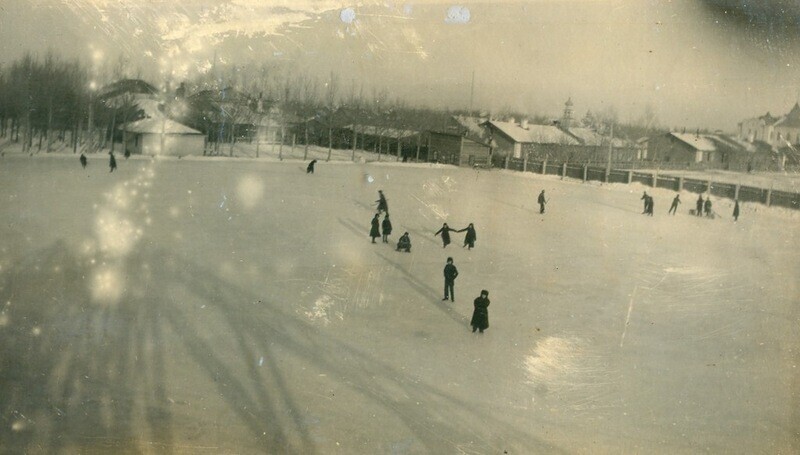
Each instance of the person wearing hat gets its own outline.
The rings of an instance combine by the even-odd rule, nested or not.
[[[445,301],[449,299],[454,302],[454,284],[455,280],[459,273],[456,267],[453,263],[453,258],[448,256],[446,265],[443,270],[444,278],[444,298],[441,300]]]
[[[371,225],[370,236],[372,239],[372,243],[376,243],[375,240],[376,238],[381,237],[380,231],[380,227],[379,214],[376,213],[371,221]]]
[[[377,209],[378,213],[385,212],[388,214],[388,204],[386,199],[381,189],[378,191],[379,195],[379,200],[375,201],[378,205],[377,204]]]
[[[471,321],[472,330],[473,334],[476,330],[482,333],[489,327],[488,311],[488,307],[490,304],[488,297],[489,292],[486,290],[482,290],[480,296],[474,300],[474,309]]]

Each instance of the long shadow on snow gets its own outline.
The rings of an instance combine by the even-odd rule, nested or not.
[[[29,256],[0,276],[0,302],[11,302],[2,310],[7,322],[0,332],[0,387],[3,391],[0,395],[0,451],[22,453],[32,450],[43,450],[48,453],[67,451],[137,451],[137,441],[144,433],[152,444],[169,447],[173,440],[172,417],[166,393],[164,344],[154,299],[132,298],[112,307],[93,304],[84,280],[92,275],[93,266],[73,256],[64,242],[60,241]],[[145,427],[134,428],[136,407],[141,409],[147,423]]]
[[[13,302],[5,312],[10,321],[0,334],[4,348],[0,355],[0,410],[4,422],[0,429],[0,447],[13,452],[25,452],[46,443],[46,452],[99,450],[136,453],[142,443],[174,451],[173,414],[165,379],[167,367],[181,360],[167,356],[163,330],[168,327],[185,348],[190,358],[215,384],[217,391],[252,434],[254,443],[270,452],[313,453],[317,451],[297,405],[287,375],[274,360],[276,347],[350,385],[355,392],[399,418],[430,453],[454,451],[456,441],[488,440],[494,436],[473,426],[467,418],[477,413],[479,405],[461,400],[435,387],[413,382],[405,373],[349,345],[319,333],[318,329],[275,303],[263,302],[269,309],[268,315],[248,303],[259,299],[204,268],[164,251],[145,247],[126,262],[129,289],[115,305],[92,304],[84,280],[94,269],[73,256],[61,241],[35,255],[2,275],[1,301]],[[225,333],[235,338],[236,351],[225,351],[205,339],[191,307],[168,295],[177,287],[224,315]],[[525,447],[550,452],[558,450],[497,417],[486,416],[483,421]],[[266,369],[255,369],[255,352],[264,354]],[[159,264],[158,273],[145,273],[149,264]],[[246,366],[243,372],[230,366],[230,360]],[[392,390],[402,389],[407,397],[395,398]],[[144,415],[144,427],[137,425],[136,415]],[[415,403],[438,403],[426,408]],[[479,449],[490,451],[489,442]]]
[[[279,304],[266,301],[225,281],[197,264],[185,261],[175,263],[163,276],[168,280],[181,283],[198,298],[205,299],[207,305],[216,307],[222,311],[230,328],[228,334],[240,336],[240,347],[254,342],[258,352],[273,352],[277,346],[331,377],[351,386],[353,390],[398,418],[411,430],[430,453],[441,453],[455,450],[453,440],[472,441],[480,438],[480,428],[471,428],[466,418],[459,416],[472,416],[479,411],[476,404],[465,402],[435,387],[417,383],[406,377],[406,373],[350,345],[330,337]],[[214,347],[204,343],[186,323],[187,319],[177,320],[181,313],[175,309],[168,317],[182,333],[188,333],[184,340],[193,359],[204,367],[209,374],[223,374],[224,379],[235,386],[233,390],[219,389],[230,402],[260,403],[266,409],[268,400],[282,400],[294,410],[294,398],[276,364],[270,371],[276,380],[276,389],[271,396],[267,391],[260,391],[258,399],[247,398],[239,378],[223,368],[221,358],[239,354],[247,363],[253,359],[252,352],[230,353],[214,353]],[[502,428],[503,433],[531,448],[559,452],[553,447],[501,420],[486,416],[490,427]],[[269,308],[268,315],[254,310],[255,306],[242,303],[258,301]],[[404,391],[408,398],[398,400],[391,391],[399,389]],[[303,427],[296,410],[292,412],[297,430]],[[308,444],[303,447],[292,447],[299,452],[309,453],[311,448]],[[416,405],[422,403],[442,403],[435,408]],[[259,374],[251,370],[251,379]],[[492,434],[484,434],[485,439],[492,438]],[[433,421],[437,428],[430,428]],[[283,433],[275,430],[276,436]]]
[[[467,322],[467,318],[454,311],[453,308],[439,300],[438,295],[443,295],[443,291],[437,292],[431,287],[419,280],[416,276],[404,269],[401,265],[394,261],[379,253],[375,253],[386,262],[391,265],[397,270],[402,273],[407,283],[426,299],[430,299],[435,302],[435,307],[443,312],[460,325],[466,326]]]

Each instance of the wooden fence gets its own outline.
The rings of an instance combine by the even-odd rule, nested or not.
[[[685,191],[701,194],[707,193],[720,198],[737,199],[742,202],[755,202],[764,204],[768,206],[777,206],[800,210],[800,193],[787,192],[735,184],[688,178],[666,174],[654,173],[633,170],[609,169],[607,167],[542,161],[529,161],[513,158],[508,160],[507,168],[513,170],[558,176],[586,181],[597,181],[609,183],[621,183],[630,184],[636,182],[652,187],[666,189],[678,192]]]

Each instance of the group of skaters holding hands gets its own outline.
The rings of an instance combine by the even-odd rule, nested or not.
[[[715,214],[712,207],[713,205],[709,194],[704,201],[702,194],[700,194],[697,199],[695,209],[693,214],[697,216],[704,216],[714,218]],[[649,195],[645,191],[640,199],[644,201],[644,208],[642,213],[651,216],[653,215],[653,197]],[[676,194],[672,202],[668,213],[672,215],[676,214],[678,207],[682,202],[680,199],[680,194]],[[740,211],[738,199],[734,200],[733,217],[734,221],[738,221]]]
[[[388,210],[388,203],[382,190],[378,190],[379,199],[375,201],[377,205],[377,210],[371,222],[370,236],[372,239],[372,243],[376,243],[376,238],[382,237],[382,243],[389,243],[388,236],[393,232]],[[490,303],[487,290],[482,290],[480,296],[474,300],[474,309],[470,324],[473,333],[477,331],[482,333],[489,327],[488,316],[488,307]],[[474,248],[477,237],[473,223],[460,230],[452,229],[445,223],[434,235],[441,235],[444,249],[451,243],[450,232],[466,232],[463,247],[470,249]],[[448,257],[444,269],[444,296],[442,300],[454,302],[455,298],[454,288],[456,279],[459,274],[452,257]],[[411,252],[411,240],[407,231],[398,240],[396,251]],[[381,213],[385,213],[383,221],[379,220]]]

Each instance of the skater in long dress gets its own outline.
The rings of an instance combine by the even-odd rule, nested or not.
[[[379,199],[376,201],[378,205],[377,208],[378,213],[384,212],[388,213],[388,204],[386,199],[382,191],[383,190],[379,190]]]
[[[387,213],[382,223],[382,237],[383,243],[388,243],[388,236],[391,234],[392,230],[392,226],[388,213]]]
[[[396,251],[404,251],[410,253],[411,246],[412,246],[408,232],[405,232],[399,239],[397,245]]]
[[[704,207],[704,201],[701,193],[698,197],[696,204],[696,216],[702,216]]]
[[[654,208],[654,200],[652,196],[648,195],[648,196],[645,202],[647,207],[646,212],[648,216],[653,216]]]
[[[315,167],[315,163],[318,161],[315,159],[308,164],[307,169],[307,173],[314,174]]]
[[[735,206],[734,204],[733,215],[735,223],[737,220],[738,222],[738,217],[740,213],[740,211],[738,199],[736,200],[735,201]]]
[[[449,232],[456,232],[456,230],[448,227],[447,223],[443,223],[443,227],[434,234],[435,236],[440,234],[443,242],[443,249],[452,242],[451,241]]]
[[[704,205],[705,215],[709,218],[712,214],[712,203],[709,195],[706,200]]]
[[[643,210],[642,214],[647,214],[649,196],[646,191],[645,191],[640,199],[641,200],[643,200]]]
[[[380,231],[380,227],[379,214],[375,214],[374,218],[372,219],[371,224],[370,236],[372,239],[372,243],[376,243],[375,239],[381,236]]]
[[[445,301],[449,299],[454,303],[454,283],[459,273],[456,267],[453,263],[453,257],[447,257],[447,263],[443,270],[444,278],[444,298],[441,300]]]
[[[83,168],[85,169],[88,163],[86,156],[82,153],[81,154],[79,160],[82,167]]]
[[[111,152],[109,152],[110,158],[109,160],[110,172],[113,172],[117,167],[116,160],[114,154]]]
[[[456,231],[461,232],[467,231],[464,239],[464,243],[463,247],[468,247],[468,249],[472,249],[476,240],[476,232],[473,223],[470,223],[466,228]]]
[[[472,330],[473,334],[476,330],[482,333],[489,327],[488,310],[488,306],[490,305],[490,301],[488,298],[489,292],[486,290],[482,290],[480,296],[474,300],[474,309],[471,321]]]

